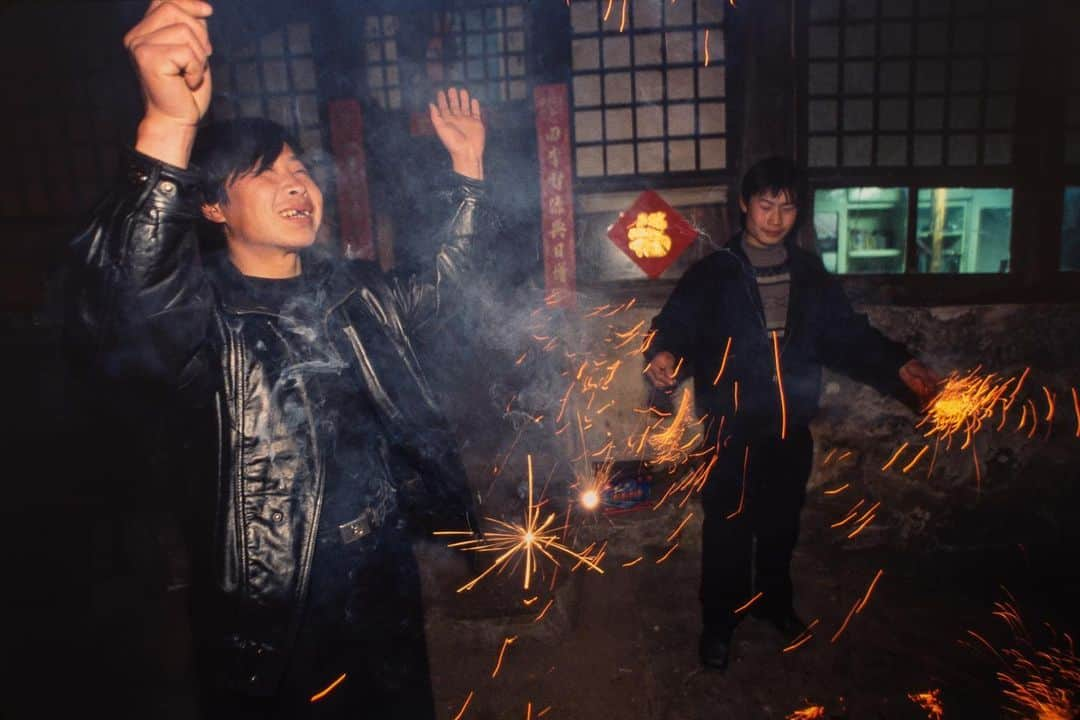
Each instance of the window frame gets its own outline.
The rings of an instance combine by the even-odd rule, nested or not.
[[[720,25],[724,54],[718,61],[724,68],[724,94],[715,98],[700,98],[696,92],[690,99],[678,99],[674,104],[695,108],[703,102],[719,101],[724,107],[725,125],[723,133],[701,137],[699,112],[694,112],[694,130],[691,136],[674,136],[675,140],[688,140],[695,143],[695,165],[700,166],[700,152],[698,144],[702,139],[721,138],[725,140],[725,166],[719,168],[610,175],[578,176],[576,155],[579,146],[606,148],[603,112],[610,107],[606,104],[580,106],[574,105],[574,79],[581,75],[597,75],[602,85],[605,74],[602,39],[612,35],[611,29],[604,28],[602,18],[596,31],[578,34],[569,26],[567,37],[567,56],[572,57],[570,46],[575,39],[598,39],[598,68],[574,71],[572,59],[566,65],[566,81],[570,91],[571,148],[574,154],[574,193],[603,193],[650,189],[658,190],[702,186],[734,186],[736,169],[742,148],[742,81],[733,71],[741,72],[740,47],[738,36],[739,14],[737,8],[727,4]],[[631,75],[630,102],[610,105],[617,109],[630,109],[633,132],[626,142],[635,146],[643,140],[637,136],[637,108],[650,105],[637,102],[633,77],[636,72],[653,70],[661,72],[664,91],[658,105],[662,110],[662,135],[644,140],[667,144],[672,138],[667,133],[667,109],[672,104],[668,99],[664,44],[661,39],[661,63],[657,65],[635,65],[634,60],[634,34],[663,36],[671,31],[665,23],[668,4],[663,0],[657,0],[662,12],[660,26],[634,32],[632,22],[633,4],[628,1],[628,17],[631,23],[624,33],[628,40],[630,60],[624,71]],[[580,108],[599,111],[601,115],[601,140],[577,143],[574,113]],[[709,23],[699,25],[696,1],[686,0],[692,9],[690,26],[673,26],[675,31],[692,33],[695,37],[694,55],[689,67],[696,70],[703,65],[699,45],[706,24],[712,32],[718,29]],[[638,166],[638,152],[634,149],[635,171]],[[667,150],[663,164],[668,167]],[[615,4],[613,14],[620,10]],[[598,9],[604,2],[597,2]]]
[[[1062,32],[1052,13],[1039,10],[1059,7],[1064,0],[1037,0],[1044,8],[1033,8],[1020,17],[1011,159],[1009,165],[931,166],[807,167],[807,199],[804,212],[812,218],[815,190],[865,186],[908,187],[909,195],[907,262],[903,274],[845,274],[836,276],[854,301],[917,306],[1025,302],[1060,302],[1080,299],[1080,283],[1075,283],[1076,272],[1059,270],[1064,189],[1067,184],[1080,184],[1080,167],[1063,166],[1065,134],[1064,110],[1067,88],[1059,76],[1049,77],[1044,68],[1067,61],[1062,44],[1046,40],[1048,34],[1058,35]],[[1013,191],[1009,273],[912,273],[918,190],[936,187],[1008,188]],[[804,165],[807,159],[809,128],[809,3],[814,0],[798,0],[794,19],[796,56],[801,64],[797,79],[795,151]],[[802,244],[813,251],[812,222],[803,224]],[[940,134],[947,138],[947,116]],[[909,118],[908,136],[916,134]],[[912,87],[909,98],[918,96]]]

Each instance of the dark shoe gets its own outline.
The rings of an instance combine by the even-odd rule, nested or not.
[[[731,634],[725,634],[705,632],[700,638],[699,651],[701,663],[705,668],[722,672],[728,667],[730,656]]]

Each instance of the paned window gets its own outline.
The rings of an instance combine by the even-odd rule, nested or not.
[[[808,0],[806,162],[812,168],[903,167],[987,167],[1011,165],[1023,5],[1019,0]]]
[[[222,47],[213,57],[214,98],[210,111],[217,120],[238,117],[264,117],[279,123],[294,133],[307,151],[325,150],[326,145],[320,121],[316,67],[312,51],[311,26],[305,23],[295,23],[265,35],[254,42],[235,47]]]
[[[384,110],[399,110],[412,106],[416,109],[425,107],[430,89],[448,85],[463,85],[485,105],[527,99],[529,92],[526,51],[525,5],[493,2],[485,6],[453,7],[433,14],[421,23],[430,35],[423,68],[399,56],[399,34],[418,19],[404,16],[383,15],[367,17],[365,23],[365,49],[367,86],[370,97]],[[419,75],[422,82],[409,82],[406,78]],[[407,88],[415,88],[414,97],[409,98]]]
[[[663,0],[575,0],[570,7],[572,31],[571,61],[572,67],[573,127],[576,173],[579,178],[719,170],[729,167],[724,23],[725,2],[713,0],[686,0],[674,4]]]

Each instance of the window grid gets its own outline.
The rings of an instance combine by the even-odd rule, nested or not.
[[[990,5],[989,0],[923,0],[917,5],[889,0],[809,3],[807,83],[807,156],[810,167],[1010,166],[1011,138],[1017,91],[1015,76],[1018,63],[1017,32],[1019,9],[1009,2]]]
[[[454,3],[461,6],[430,15],[433,38],[442,38],[441,46],[433,44],[428,48],[425,58],[429,80],[436,86],[443,84],[460,84],[466,86],[472,95],[487,105],[508,101],[523,101],[529,96],[530,86],[526,57],[525,9],[523,5],[494,1],[478,8],[475,3]],[[368,94],[379,108],[396,111],[413,101],[418,108],[425,107],[429,97],[405,98],[401,74],[405,71],[398,57],[398,35],[402,22],[397,15],[368,16],[365,23],[366,74]]]
[[[454,11],[436,16],[435,21],[448,29],[442,57],[429,52],[429,60],[442,60],[444,76],[451,83],[464,83],[484,103],[494,103],[509,100],[524,100],[528,93],[526,77],[524,15],[523,7],[519,5],[502,6],[498,5],[479,9]]]
[[[210,112],[215,119],[223,120],[240,117],[265,117],[281,124],[294,133],[308,152],[326,150],[326,144],[320,120],[316,70],[312,49],[310,24],[297,23],[263,36],[255,43],[215,53],[212,69],[215,86]]]
[[[626,28],[619,32],[620,13],[612,10],[606,24],[603,17],[613,3],[600,0],[580,0],[571,4],[572,42],[572,91],[574,111],[575,166],[578,178],[720,169],[727,167],[726,97],[724,71],[723,4],[700,0],[671,7],[660,0],[640,0],[626,5]],[[709,30],[710,66],[704,69],[704,31]],[[674,95],[673,73],[685,83]],[[625,61],[615,56],[621,43],[625,43]],[[671,123],[679,112],[690,114],[679,121],[677,129]],[[659,77],[658,93],[646,80]],[[703,119],[709,120],[710,129],[703,128]]]
[[[397,54],[397,37],[399,22],[396,17],[389,15],[368,16],[365,21],[366,74],[368,95],[384,110],[397,110],[401,108],[402,102],[400,76]]]

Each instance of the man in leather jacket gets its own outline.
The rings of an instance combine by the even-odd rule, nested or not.
[[[209,4],[200,0],[152,0],[144,18],[125,36],[145,97],[145,111],[122,183],[98,208],[93,223],[76,240],[69,303],[71,333],[79,353],[102,381],[146,389],[163,404],[153,409],[180,430],[178,455],[192,503],[192,622],[203,707],[207,717],[434,717],[423,629],[420,585],[408,531],[438,527],[475,528],[464,469],[413,346],[418,333],[437,331],[493,222],[485,206],[482,159],[485,135],[479,104],[463,90],[441,91],[429,111],[437,135],[452,158],[456,204],[430,277],[388,278],[372,264],[337,261],[314,246],[323,208],[322,193],[305,168],[297,142],[275,123],[249,119],[197,130],[211,98]],[[225,252],[200,258],[197,228],[208,221],[225,237]]]
[[[786,158],[769,158],[752,167],[743,178],[739,201],[744,217],[744,229],[723,248],[689,267],[651,326],[656,332],[647,355],[647,377],[657,389],[669,390],[686,377],[694,377],[696,411],[706,418],[707,442],[718,454],[702,494],[704,507],[701,596],[704,626],[699,649],[703,666],[718,670],[727,668],[732,633],[743,614],[735,611],[756,597],[748,612],[771,622],[790,641],[806,627],[795,613],[790,566],[814,450],[809,424],[817,412],[823,365],[911,403],[930,399],[938,382],[936,374],[870,325],[865,315],[855,313],[836,279],[827,273],[818,257],[793,243],[801,182],[797,169]]]

